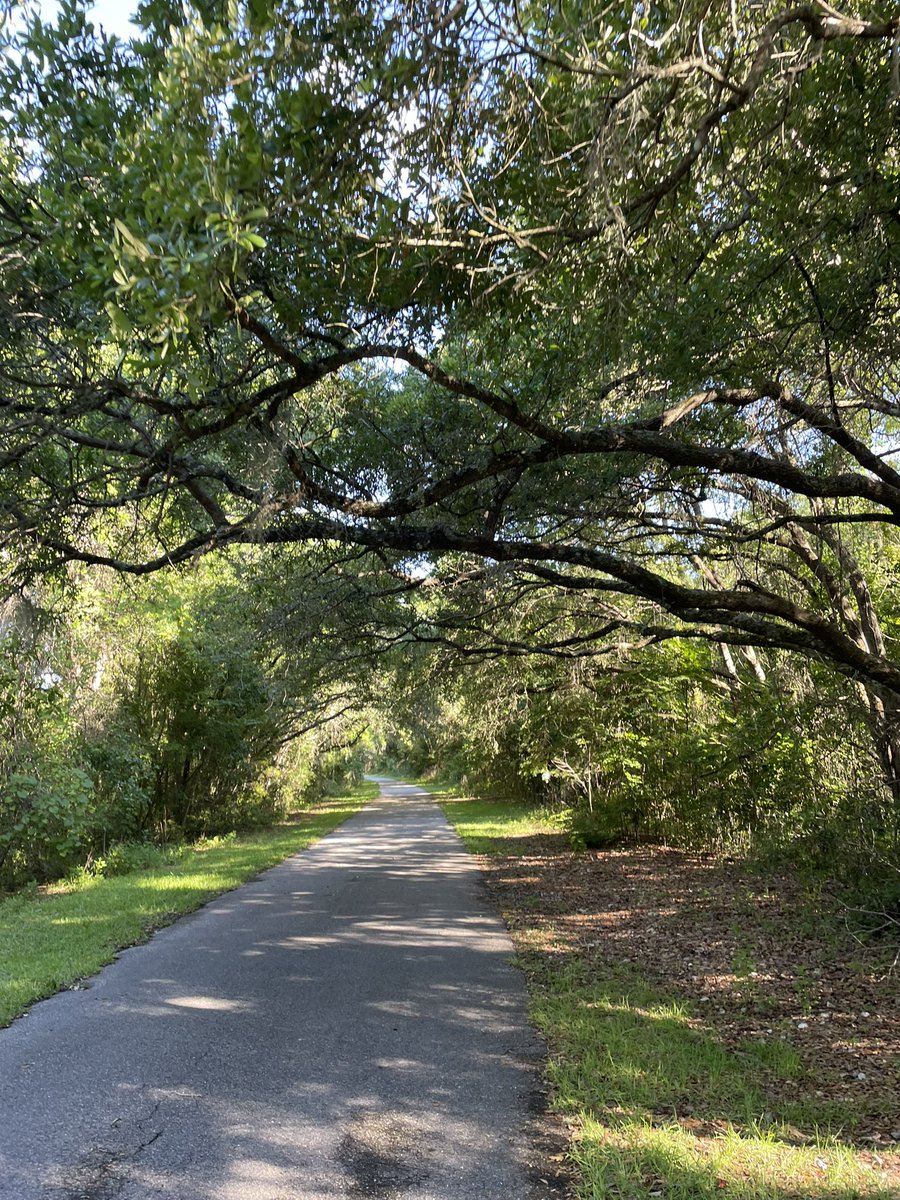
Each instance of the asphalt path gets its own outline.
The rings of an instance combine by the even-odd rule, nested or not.
[[[85,987],[45,1000],[0,1034],[0,1199],[9,1200],[331,1200],[337,1197],[380,1197],[391,1200],[522,1200],[544,1194],[526,1165],[529,1121],[539,1083],[542,1047],[526,1021],[526,992],[505,929],[483,894],[479,873],[433,800],[413,787],[382,780],[382,795],[320,843],[155,935],[147,944],[125,951]]]

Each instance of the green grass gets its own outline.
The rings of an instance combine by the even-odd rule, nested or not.
[[[76,883],[56,885],[42,893],[28,892],[0,901],[0,1026],[7,1024],[34,1002],[97,972],[120,949],[144,940],[153,930],[200,906],[216,895],[231,889],[323,837],[378,793],[377,784],[365,783],[300,815],[296,821],[183,852],[175,862],[110,878],[85,878]]]
[[[556,1107],[573,1129],[572,1156],[580,1176],[579,1193],[585,1200],[713,1200],[898,1200],[898,1188],[882,1181],[867,1157],[841,1136],[842,1127],[853,1128],[855,1114],[850,1105],[799,1098],[775,1104],[772,1085],[781,1093],[800,1090],[805,1070],[794,1049],[780,1043],[748,1043],[731,1049],[688,1007],[653,987],[631,967],[618,968],[574,955],[550,955],[533,950],[527,929],[516,931],[518,958],[529,980],[533,1017],[551,1049],[549,1072]],[[443,808],[471,851],[514,853],[522,838],[558,836],[558,820],[533,807],[488,801],[442,799]]]
[[[586,1198],[643,1198],[657,1191],[668,1200],[698,1200],[723,1196],[735,1200],[782,1200],[789,1198],[897,1197],[896,1189],[882,1188],[853,1148],[817,1126],[816,1116],[840,1123],[840,1112],[802,1110],[796,1103],[771,1113],[766,1084],[774,1078],[792,1080],[802,1076],[801,1062],[791,1048],[761,1054],[752,1042],[736,1051],[726,1047],[682,1005],[648,986],[635,972],[606,970],[598,979],[576,961],[557,968],[527,962],[534,996],[533,1016],[554,1050],[550,1073],[558,1108],[574,1119],[579,1132],[574,1151]]]
[[[564,840],[563,823],[566,813],[545,807],[501,800],[463,799],[442,790],[429,789],[435,791],[447,816],[471,852],[482,854],[513,854],[521,841],[541,836],[550,836]]]

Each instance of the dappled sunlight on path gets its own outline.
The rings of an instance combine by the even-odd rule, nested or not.
[[[5,1200],[133,1200],[154,1196],[202,1200],[310,1200],[359,1195],[445,1200],[549,1195],[543,1184],[532,1184],[520,1152],[538,1086],[542,1049],[526,1023],[526,997],[505,930],[483,897],[479,875],[430,798],[408,786],[393,784],[382,797],[313,848],[157,935],[149,945],[127,951],[86,990],[56,996],[0,1036],[0,1099],[6,1119],[0,1135],[0,1196]]]

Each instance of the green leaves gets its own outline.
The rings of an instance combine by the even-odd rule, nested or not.
[[[582,623],[589,633],[611,594],[641,601],[629,619],[669,634],[720,631],[827,658],[855,676],[900,685],[886,649],[870,654],[846,613],[867,608],[828,530],[837,523],[857,551],[862,521],[900,512],[900,488],[881,452],[893,435],[897,328],[896,127],[888,108],[892,36],[879,27],[824,36],[813,10],[687,6],[613,12],[605,5],[397,10],[377,4],[203,3],[188,7],[159,0],[141,7],[142,36],[126,47],[103,41],[67,6],[58,22],[9,35],[0,99],[10,113],[4,146],[3,281],[10,308],[1,333],[9,456],[1,517],[15,569],[35,573],[77,558],[154,571],[237,541],[317,540],[327,558],[378,550],[377,571],[531,569],[530,586],[591,596]],[[442,616],[459,631],[470,612],[457,589]],[[568,613],[551,608],[547,628],[568,628]]]
[[[114,338],[119,341],[128,341],[133,331],[133,325],[126,313],[117,305],[110,301],[105,306],[105,310],[110,319]]]
[[[114,223],[116,237],[115,244],[120,256],[134,258],[141,263],[145,263],[152,257],[150,249],[147,243],[137,238],[117,216]]]
[[[15,884],[35,874],[51,877],[71,864],[77,852],[89,836],[91,824],[92,781],[85,772],[47,756],[36,774],[13,772],[0,783],[0,879],[6,884]]]

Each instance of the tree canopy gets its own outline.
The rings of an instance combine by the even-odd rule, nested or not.
[[[14,5],[4,27],[3,134],[0,520],[11,582],[83,561],[142,575],[235,544],[318,544],[370,603],[405,587],[445,593],[451,639],[472,641],[473,614],[540,592],[548,598],[534,629],[522,618],[519,644],[551,652],[602,652],[609,640],[684,637],[801,651],[861,681],[881,706],[900,693],[900,677],[872,593],[871,564],[894,558],[900,475],[891,462],[897,428],[898,16],[871,4],[843,14],[826,4],[426,5],[144,2],[131,41],[108,37],[70,0],[51,24]],[[431,610],[392,606],[408,636],[433,634]]]
[[[108,37],[78,0],[64,0],[50,21],[30,1],[5,5],[0,46],[0,569],[7,598],[0,614],[0,884],[49,876],[106,850],[109,840],[194,835],[276,817],[367,751],[416,770],[433,767],[565,802],[576,843],[634,836],[733,846],[762,831],[820,865],[841,859],[858,882],[875,856],[896,865],[900,834],[898,353],[900,16],[881,1],[841,12],[824,3],[536,4],[148,1],[138,6],[131,38]]]

